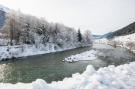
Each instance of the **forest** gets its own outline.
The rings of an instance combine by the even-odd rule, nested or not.
[[[2,35],[1,38],[3,38],[5,42],[2,42],[0,45],[12,45],[10,46],[17,45],[27,44],[30,45],[34,45],[37,47],[41,45],[39,44],[48,45],[46,44],[51,44],[55,45],[56,50],[58,46],[59,47],[62,48],[69,47],[77,47],[87,45],[92,43],[92,39],[91,32],[88,30],[84,30],[86,31],[80,32],[83,31],[79,29],[77,30],[73,29],[75,28],[68,27],[62,24],[56,23],[52,23],[47,22],[44,18],[36,18],[35,16],[27,15],[24,14],[19,11],[15,11],[11,10],[6,16],[6,20],[4,25],[1,30]]]

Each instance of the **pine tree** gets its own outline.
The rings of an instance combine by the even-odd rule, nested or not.
[[[81,42],[82,40],[82,35],[80,31],[80,29],[78,29],[78,41]]]

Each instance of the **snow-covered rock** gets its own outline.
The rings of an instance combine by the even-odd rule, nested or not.
[[[93,50],[89,50],[91,51],[87,51],[79,54],[68,56],[70,57],[65,58],[64,62],[65,61],[70,62],[82,61],[93,60],[97,58],[96,54],[97,54],[98,51]]]
[[[77,73],[72,75],[72,77],[63,79],[63,81],[61,81],[53,82],[49,84],[45,82],[45,81],[41,79],[37,79],[37,80],[31,83],[19,83],[15,84],[5,83],[0,83],[0,89],[135,89],[135,84],[134,86],[135,80],[135,62],[131,62],[133,63],[121,65],[116,67],[112,65],[107,67],[101,68],[100,69],[96,71],[91,65],[87,66],[86,71],[85,71],[81,74]]]

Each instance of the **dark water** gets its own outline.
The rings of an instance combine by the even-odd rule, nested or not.
[[[48,82],[56,81],[61,80],[66,77],[69,77],[73,75],[71,74],[78,72],[82,73],[86,68],[87,65],[91,64],[97,69],[101,67],[107,66],[111,64],[117,65],[127,63],[135,60],[135,55],[126,50],[122,48],[108,49],[96,49],[95,47],[95,50],[98,50],[103,53],[99,55],[97,55],[99,58],[95,60],[91,61],[83,61],[72,63],[62,62],[62,60],[66,57],[83,52],[89,50],[91,50],[91,48],[87,47],[83,48],[79,48],[71,50],[60,52],[47,54],[35,56],[19,59],[15,61],[11,61],[3,62],[0,63],[0,82],[13,83],[21,82],[28,83],[34,81],[39,78],[46,80]]]

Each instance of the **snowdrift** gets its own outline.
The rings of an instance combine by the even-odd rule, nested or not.
[[[135,62],[131,62],[133,63],[121,65],[116,67],[112,65],[107,67],[101,68],[100,69],[96,71],[91,65],[87,66],[86,71],[85,71],[81,74],[77,73],[72,75],[72,77],[70,78],[66,78],[62,80],[64,81],[53,82],[49,84],[45,82],[45,81],[41,79],[37,79],[37,80],[31,83],[26,83],[28,84],[22,83],[13,84],[7,83],[0,83],[0,89],[135,89],[135,84],[134,86],[135,80]]]
[[[0,61],[4,60],[15,59],[13,58],[24,57],[29,56],[42,54],[61,51],[72,49],[79,47],[80,46],[73,46],[60,48],[60,47],[54,44],[50,43],[48,44],[46,44],[46,46],[42,44],[38,45],[38,47],[37,47],[34,45],[22,45],[8,46],[0,46]],[[87,45],[87,46],[91,46],[91,44]],[[57,49],[54,48],[58,47],[57,48]],[[85,47],[86,45],[83,46]]]

